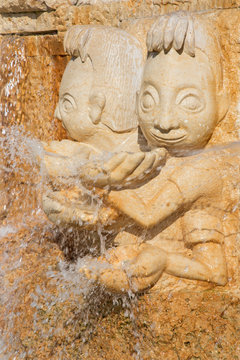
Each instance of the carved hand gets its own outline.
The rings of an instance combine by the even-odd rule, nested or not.
[[[44,149],[45,150],[44,163],[47,174],[54,183],[64,184],[72,179],[73,181],[79,178],[79,174],[84,165],[91,155],[96,155],[97,151],[91,145],[84,144],[69,140],[63,140],[61,141],[53,141],[49,143],[43,143]]]
[[[165,164],[167,157],[167,152],[164,148],[160,148],[150,152],[144,152],[131,153],[123,152],[115,154],[106,162],[103,164],[102,168],[98,166],[101,164],[96,164],[94,168],[91,163],[87,165],[87,170],[85,173],[88,181],[94,182],[95,186],[102,187],[109,185],[112,187],[121,187],[127,185],[135,185],[142,181],[147,177],[157,172],[161,166]]]
[[[44,146],[47,151],[44,158],[44,162],[48,175],[54,183],[65,185],[68,181],[73,183],[77,180],[80,180],[87,184],[99,187],[112,186],[135,185],[158,171],[159,167],[165,164],[167,156],[167,152],[163,147],[150,152],[140,152],[134,153],[122,152],[115,154],[111,157],[98,153],[92,148],[84,144],[80,144],[67,140],[59,142],[55,141],[49,144]]]
[[[108,251],[105,257],[98,258],[98,267],[90,270],[87,265],[84,269],[79,269],[79,271],[84,272],[88,278],[93,279],[105,286],[107,290],[118,293],[130,291],[137,292],[143,291],[153,286],[160,278],[167,264],[167,255],[165,251],[155,246],[143,243],[145,244],[133,244],[114,248]]]
[[[106,225],[115,220],[118,216],[117,211],[111,208],[108,208],[101,206],[101,200],[96,197],[94,199],[84,193],[76,187],[71,189],[59,191],[49,191],[43,195],[42,200],[43,210],[51,221],[58,225],[60,224],[65,225],[76,225],[85,228],[91,228],[98,224],[102,224]]]
[[[83,199],[83,197],[80,191],[69,191],[49,191],[43,195],[42,200],[43,209],[46,214],[51,221],[58,225],[63,224],[80,225],[82,226],[90,224],[93,225],[97,222],[97,214],[96,210],[91,205],[86,203]]]

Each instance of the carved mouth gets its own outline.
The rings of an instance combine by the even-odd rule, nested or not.
[[[155,140],[164,142],[165,143],[169,143],[169,144],[181,142],[186,136],[186,134],[184,131],[180,130],[175,131],[173,132],[175,133],[171,132],[165,135],[160,132],[159,130],[155,129],[151,129],[150,132],[152,136]]]

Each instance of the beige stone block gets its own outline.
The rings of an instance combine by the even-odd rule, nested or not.
[[[40,13],[32,13],[10,14],[0,14],[0,34],[13,34],[34,33],[49,32],[57,30],[56,29],[54,12],[44,12]]]
[[[2,0],[0,6],[0,13],[13,13],[34,12],[38,12],[47,11],[51,9],[55,9],[60,5],[64,4],[69,5],[69,2],[66,0],[26,0],[28,1],[22,0]]]
[[[178,10],[193,11],[205,10],[214,9],[235,8],[238,4],[237,0],[182,0],[153,0],[153,4],[158,7],[162,9],[163,13],[167,13],[171,11],[180,11]]]
[[[24,1],[22,0],[2,0],[0,6],[0,13],[16,13],[30,11],[46,11],[48,7],[47,6],[45,1],[31,0]]]

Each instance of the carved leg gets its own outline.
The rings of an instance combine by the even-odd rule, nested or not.
[[[211,282],[224,286],[227,282],[227,271],[225,258],[223,250],[221,244],[211,243],[204,244],[199,244],[195,246],[193,250],[193,254],[192,259],[179,254],[169,254],[167,266],[165,271],[169,274],[179,277],[195,280],[201,280]]]

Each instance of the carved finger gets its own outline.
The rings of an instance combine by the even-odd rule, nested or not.
[[[139,180],[144,179],[145,176],[156,171],[159,167],[164,165],[166,161],[167,157],[167,150],[163,148],[159,149],[157,149],[149,153],[146,153],[145,158],[143,161],[136,169],[125,181],[130,183],[139,179]]]
[[[81,179],[86,183],[92,182],[97,186],[101,186],[99,187],[105,186],[108,184],[109,174],[104,170],[100,167],[95,164],[88,164],[80,174]]]
[[[164,16],[160,17],[159,21],[153,29],[152,34],[152,51],[158,51],[160,52],[163,48],[163,46],[164,30],[168,20],[168,18],[167,16]]]
[[[142,292],[154,286],[160,278],[163,272],[159,271],[150,276],[146,277],[132,277],[129,282],[131,291],[136,293],[138,292]]]
[[[179,16],[178,16],[175,14],[174,14],[170,16],[165,28],[164,33],[164,41],[163,39],[164,44],[164,48],[167,52],[169,50],[172,44],[174,39],[174,35],[175,29],[179,21]]]
[[[82,180],[86,182],[86,183],[93,182],[94,182],[95,186],[102,187],[109,185],[111,173],[126,159],[127,155],[127,153],[123,152],[115,155],[106,163],[101,167],[101,164],[97,163],[88,163],[88,164],[84,169],[84,173],[83,171],[80,175]]]
[[[195,56],[195,37],[194,28],[193,19],[190,17],[189,16],[188,29],[185,41],[184,50],[187,54],[193,57]]]
[[[185,17],[179,19],[179,20],[176,26],[174,36],[174,41],[173,45],[174,47],[177,51],[181,49],[183,47],[184,41],[185,40],[188,28],[188,19],[185,15]]]
[[[76,31],[78,30],[78,26],[73,26],[75,27],[70,28],[67,32],[64,39],[64,48],[67,53],[72,56],[74,56],[74,48],[72,42],[73,44],[73,39],[75,39],[76,35]],[[75,55],[77,55],[76,53]]]
[[[146,153],[144,160],[142,162],[136,169],[126,180],[128,182],[130,182],[136,179],[140,179],[145,177],[143,176],[150,173],[148,172],[150,172],[156,169],[156,167],[153,167],[153,165],[156,161],[156,154],[152,152],[150,153]]]
[[[132,156],[127,156],[123,163],[118,166],[112,173],[111,171],[109,182],[110,180],[110,184],[119,184],[127,177],[138,167],[145,157],[145,153],[137,153],[130,155]]]
[[[115,169],[125,160],[128,155],[126,152],[120,152],[122,153],[115,154],[104,166],[104,171],[108,173],[110,173]]]

